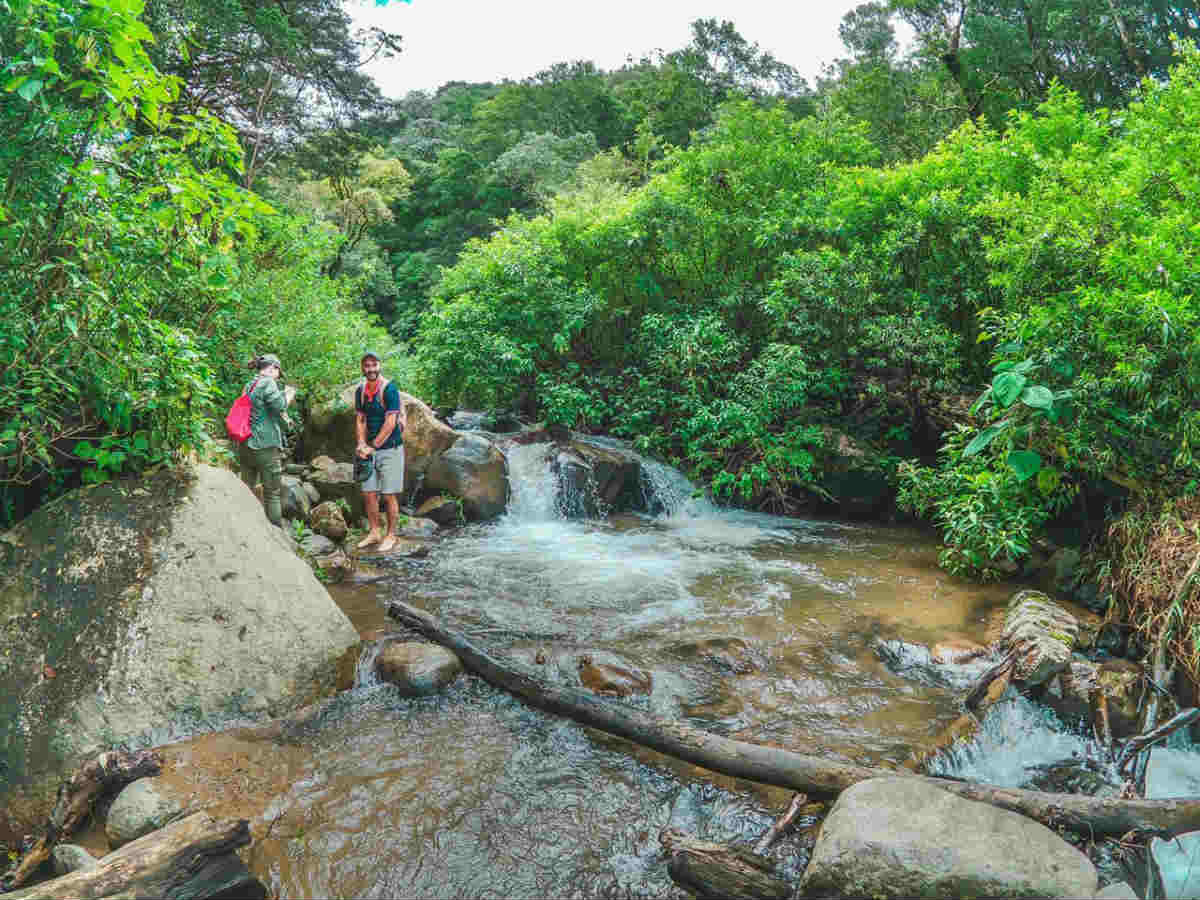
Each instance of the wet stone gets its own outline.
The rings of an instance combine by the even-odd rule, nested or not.
[[[951,665],[965,663],[979,658],[987,654],[987,649],[980,644],[967,638],[952,637],[939,641],[930,648],[931,661],[936,664],[943,665]]]
[[[333,541],[339,541],[345,538],[348,531],[346,521],[340,508],[336,503],[327,501],[316,506],[309,515],[309,525],[314,532]]]
[[[434,536],[440,528],[433,519],[416,516],[409,516],[403,525],[397,525],[396,535],[411,538],[422,538]]]
[[[157,778],[147,777],[133,782],[122,789],[110,808],[105,829],[111,847],[115,849],[135,839],[160,828],[177,818],[186,809],[183,800]]]
[[[1022,590],[1015,594],[1008,604],[1002,638],[1005,648],[1017,655],[1013,679],[1030,687],[1043,684],[1068,667],[1079,629],[1077,618],[1040,591]]]
[[[327,455],[319,455],[310,461],[309,465],[311,469],[320,470],[326,470],[336,465],[336,461],[331,457]]]
[[[462,506],[456,498],[444,495],[438,495],[425,500],[416,511],[416,517],[426,519],[445,527],[451,527],[461,524],[463,520]]]
[[[329,554],[333,552],[337,549],[337,545],[330,539],[314,532],[309,532],[299,541],[300,549],[304,552],[312,556],[321,556]]]
[[[98,860],[82,847],[74,844],[57,844],[52,851],[52,864],[55,875],[60,876],[76,871],[84,871],[96,868]]]
[[[649,694],[652,687],[652,676],[648,673],[611,664],[594,662],[590,656],[583,656],[578,659],[579,677],[584,686],[598,693],[624,697],[635,693]]]
[[[1107,699],[1110,724],[1114,738],[1122,738],[1137,733],[1141,724],[1141,710],[1142,676],[1140,668],[1132,662],[1122,659],[1114,659],[1103,662],[1097,675],[1098,689],[1104,693]]]
[[[1187,797],[1200,795],[1200,753],[1191,752],[1163,747],[1155,747],[1151,749],[1146,772],[1145,787],[1145,795],[1147,799],[1164,799],[1174,797]]]
[[[1154,838],[1150,845],[1151,868],[1162,887],[1162,896],[1168,900],[1181,900],[1200,897],[1200,831],[1179,835],[1170,841]]]
[[[375,663],[376,671],[381,679],[395,685],[407,696],[422,696],[436,693],[453,681],[462,670],[462,663],[453,652],[437,645],[417,642],[396,641],[387,643],[380,651]]]
[[[803,896],[906,897],[1092,897],[1099,877],[1088,858],[1043,825],[1017,813],[961,798],[913,778],[885,778],[864,780],[842,792],[823,824],[799,889]]]
[[[1116,882],[1101,889],[1095,896],[1095,900],[1139,900],[1138,896],[1130,886],[1125,882]]]

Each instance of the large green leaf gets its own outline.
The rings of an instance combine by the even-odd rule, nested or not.
[[[31,78],[20,84],[16,91],[18,95],[27,101],[32,101],[36,95],[40,92],[43,86],[43,81],[40,79],[35,79]]]
[[[989,426],[983,429],[964,449],[962,454],[965,459],[978,453],[987,447],[997,435],[1001,433],[1007,427],[1007,423],[997,423]]]
[[[1036,474],[1042,467],[1042,457],[1035,452],[1027,450],[1012,451],[1008,456],[1008,463],[1015,473],[1020,481],[1024,482]]]
[[[993,395],[998,403],[1005,408],[1011,406],[1019,397],[1027,382],[1025,375],[1014,372],[1008,372],[997,375],[992,384]]]
[[[1025,406],[1049,412],[1052,408],[1054,400],[1053,392],[1048,388],[1042,385],[1027,385],[1020,395],[1020,400]]]

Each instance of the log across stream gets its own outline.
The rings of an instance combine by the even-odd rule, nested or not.
[[[868,778],[897,775],[894,770],[852,765],[728,738],[676,721],[662,719],[628,705],[547,681],[523,663],[499,658],[476,646],[462,634],[448,629],[427,612],[395,600],[389,606],[389,615],[457,654],[467,670],[536,707],[720,773],[825,797],[834,796],[853,784]],[[1065,828],[1090,836],[1122,836],[1133,830],[1171,836],[1200,828],[1200,797],[1154,800],[1129,800],[1044,792],[935,778],[925,780],[968,799],[984,802],[1025,815],[1054,828]]]

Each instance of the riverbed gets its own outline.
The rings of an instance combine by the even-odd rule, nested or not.
[[[650,690],[622,701],[723,734],[865,765],[897,766],[929,745],[960,712],[961,691],[986,661],[950,666],[931,664],[928,649],[942,642],[986,644],[1014,585],[982,586],[952,578],[936,567],[937,536],[911,527],[784,518],[716,508],[667,467],[654,468],[659,515],[626,514],[589,520],[565,519],[540,445],[510,451],[511,504],[505,517],[434,540],[424,558],[371,560],[384,579],[332,586],[331,594],[365,636],[389,629],[385,604],[396,598],[426,609],[497,653],[541,663],[547,678],[577,685],[580,660],[605,663],[649,676]],[[668,878],[657,834],[668,825],[714,841],[755,841],[787,807],[791,793],[717,775],[529,708],[470,676],[435,698],[406,699],[373,678],[368,648],[356,684],[303,726],[270,741],[215,734],[168,747],[168,777],[200,797],[223,796],[222,813],[249,817],[256,840],[246,859],[275,895],[287,897],[405,897],[686,896]],[[994,783],[1026,784],[1037,765],[1087,752],[1085,742],[1027,703],[1011,703],[998,714],[988,749],[945,764]],[[785,873],[800,877],[812,836],[803,827],[770,851]]]

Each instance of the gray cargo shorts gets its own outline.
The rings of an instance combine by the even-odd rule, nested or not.
[[[403,446],[374,451],[374,465],[371,476],[361,483],[361,488],[364,493],[375,492],[386,494],[403,494],[405,460]]]

